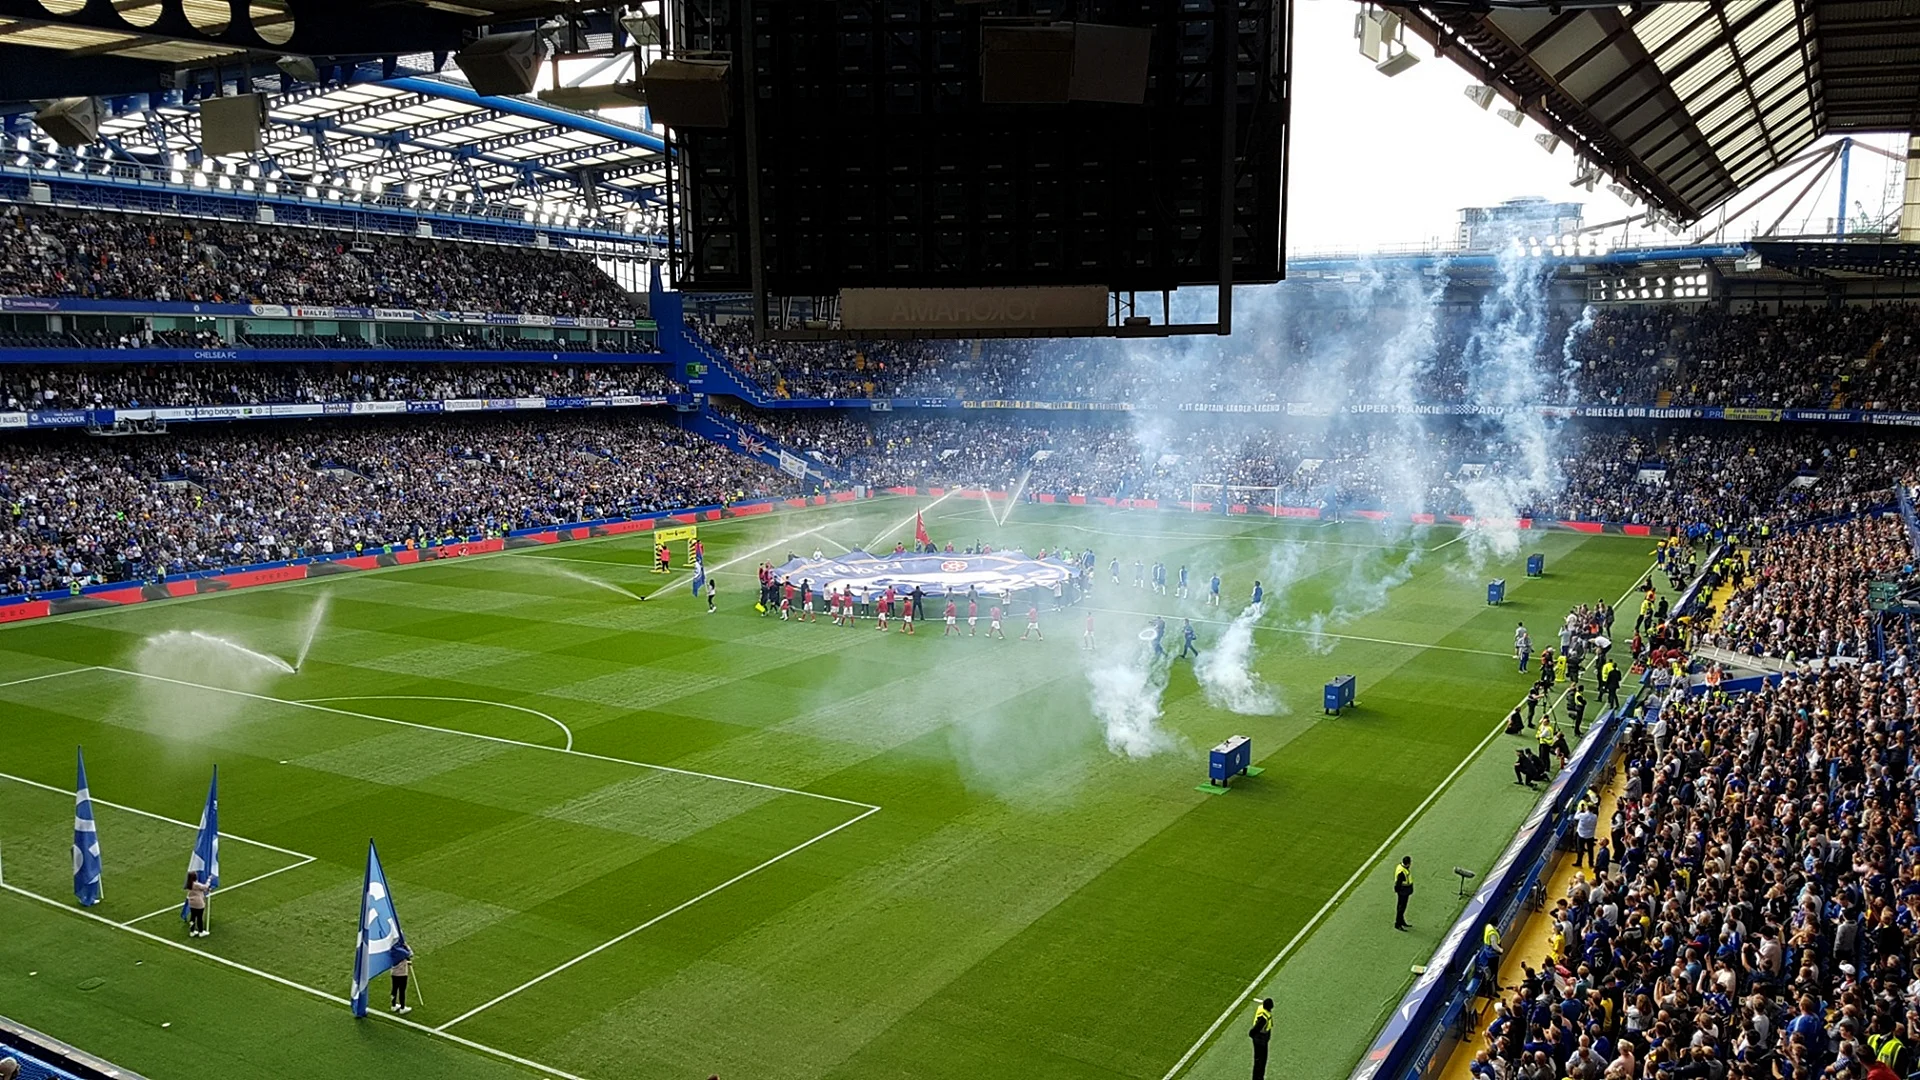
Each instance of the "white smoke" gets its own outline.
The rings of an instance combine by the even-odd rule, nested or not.
[[[1583,307],[1580,318],[1569,328],[1562,345],[1562,377],[1569,389],[1568,404],[1579,404],[1576,400],[1577,392],[1573,389],[1577,384],[1582,363],[1573,355],[1578,342],[1591,332],[1595,322],[1596,309],[1589,303]]]
[[[1277,545],[1261,578],[1265,597],[1261,605],[1248,605],[1193,665],[1194,676],[1209,704],[1235,713],[1249,715],[1276,715],[1285,711],[1281,703],[1256,672],[1254,630],[1268,605],[1278,606],[1301,575],[1301,564],[1307,549],[1304,544],[1289,542]]]
[[[1150,646],[1133,638],[1122,648],[1108,651],[1091,661],[1086,671],[1092,711],[1104,729],[1105,743],[1111,752],[1137,760],[1175,749],[1178,742],[1158,724],[1163,714],[1162,699],[1166,684],[1166,669],[1152,662]]]
[[[1489,422],[1481,424],[1482,433],[1496,436],[1496,445],[1482,474],[1466,479],[1460,486],[1475,525],[1467,534],[1470,557],[1477,568],[1490,558],[1509,559],[1521,548],[1520,518],[1538,500],[1560,489],[1562,478],[1554,450],[1555,433],[1536,405],[1550,399],[1537,359],[1546,326],[1548,268],[1517,242],[1507,245],[1496,259],[1497,286],[1482,299],[1479,320],[1467,343],[1470,401]]]
[[[1392,590],[1409,581],[1426,552],[1423,547],[1416,545],[1395,556],[1384,547],[1352,562],[1344,586],[1338,591],[1339,601],[1330,611],[1314,613],[1297,626],[1307,634],[1308,649],[1322,655],[1331,651],[1338,640],[1327,636],[1328,629],[1386,608]]]
[[[1194,663],[1194,674],[1208,702],[1218,708],[1242,715],[1275,715],[1282,711],[1280,704],[1252,667],[1253,653],[1253,631],[1265,605],[1249,605]]]

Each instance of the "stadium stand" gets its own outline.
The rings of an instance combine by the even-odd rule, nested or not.
[[[79,444],[68,434],[28,434],[0,444],[0,589],[16,595],[97,582],[142,580],[165,574],[458,536],[499,535],[504,531],[795,492],[795,480],[743,457],[719,452],[708,442],[659,418],[629,413],[616,422],[587,416],[533,421],[485,417],[425,423],[377,420],[222,427],[150,440]]]
[[[1235,339],[1230,349],[1212,343],[1190,346],[1172,358],[1161,346],[1095,341],[750,343],[743,324],[707,322],[699,330],[775,398],[943,397],[976,400],[1269,403],[1318,399],[1329,386],[1340,402],[1367,402],[1380,383],[1376,366],[1400,324],[1398,309],[1383,306],[1380,314],[1354,315],[1335,298],[1287,300],[1281,292],[1272,324]],[[1671,405],[1904,409],[1920,407],[1910,371],[1915,354],[1915,307],[1898,305],[1829,309],[1823,305],[1738,315],[1658,306],[1599,311],[1589,327],[1575,331],[1579,314],[1559,310],[1540,334],[1537,364],[1545,386],[1569,389],[1546,394],[1542,404],[1652,405],[1663,398]],[[1468,401],[1470,379],[1463,362],[1480,316],[1471,309],[1448,313],[1438,328],[1437,360],[1419,375],[1419,400],[1435,404]]]
[[[1917,1062],[1907,1039],[1920,1015],[1915,977],[1920,941],[1914,932],[1915,859],[1911,720],[1920,692],[1904,654],[1880,658],[1867,634],[1867,582],[1901,573],[1915,554],[1897,518],[1861,518],[1785,533],[1756,548],[1704,642],[1796,661],[1795,670],[1728,694],[1706,685],[1675,693],[1629,738],[1620,775],[1605,794],[1598,863],[1561,867],[1548,906],[1517,939],[1501,966],[1500,997],[1484,1028],[1466,1040],[1443,1075],[1499,1080],[1701,1077],[1896,1077],[1910,1075]]]
[[[232,365],[167,363],[106,368],[90,366],[0,369],[0,403],[6,410],[64,408],[138,408],[243,404],[568,396],[664,394],[679,388],[660,368],[644,365],[590,365],[559,367],[539,364],[511,365],[480,363],[442,364],[421,363]]]
[[[258,227],[133,215],[31,211],[10,205],[0,221],[0,295],[167,301],[178,300],[243,303],[364,306],[557,315],[626,316],[635,306],[619,287],[582,255],[281,227]]]

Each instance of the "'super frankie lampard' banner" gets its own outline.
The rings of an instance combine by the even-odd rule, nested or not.
[[[793,583],[810,582],[816,590],[841,591],[850,587],[857,596],[881,592],[891,585],[900,593],[917,587],[930,594],[965,593],[971,588],[986,596],[1032,588],[1050,589],[1069,580],[1070,568],[1053,560],[1037,560],[1016,552],[980,555],[932,554],[873,555],[857,550],[830,558],[794,559],[776,569],[776,575]]]

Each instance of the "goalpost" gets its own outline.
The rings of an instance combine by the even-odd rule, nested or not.
[[[1190,502],[1195,506],[1206,505],[1215,513],[1224,513],[1229,505],[1246,505],[1249,513],[1262,513],[1277,517],[1281,502],[1279,486],[1261,486],[1196,483],[1191,486]]]

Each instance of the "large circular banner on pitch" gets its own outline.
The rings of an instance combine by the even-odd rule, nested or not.
[[[811,582],[816,590],[843,591],[849,587],[857,595],[881,592],[890,587],[901,593],[917,587],[930,594],[977,592],[992,595],[1036,588],[1048,590],[1066,582],[1072,573],[1067,565],[1050,559],[1039,561],[1019,552],[966,555],[949,553],[929,554],[874,555],[858,550],[830,558],[794,559],[775,569],[775,575],[793,583]]]

